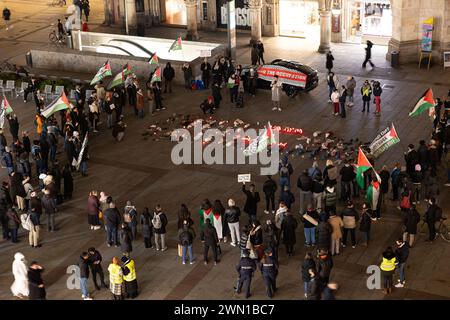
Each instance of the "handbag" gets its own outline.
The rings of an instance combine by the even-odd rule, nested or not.
[[[99,211],[98,215],[100,220],[102,220],[104,216],[104,215],[102,211]]]
[[[254,249],[250,249],[250,252],[249,257],[252,259],[258,259],[258,256],[255,250]]]

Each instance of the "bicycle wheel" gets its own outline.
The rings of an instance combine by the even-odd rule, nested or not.
[[[450,242],[450,230],[448,226],[444,223],[443,222],[440,226],[438,231],[444,241]]]
[[[53,32],[49,34],[49,38],[50,42],[54,43],[58,42],[58,38],[54,32]]]

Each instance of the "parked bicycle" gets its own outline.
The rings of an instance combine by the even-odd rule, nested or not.
[[[436,236],[440,236],[444,241],[449,242],[450,242],[450,226],[448,225],[449,221],[446,216],[442,216],[442,218],[437,222],[436,223],[437,227],[436,228]],[[422,220],[418,227],[416,238],[423,237],[428,237],[428,226],[425,220]]]
[[[54,44],[64,44],[66,39],[66,38],[65,34],[59,34],[56,30],[52,30],[49,35],[49,41]]]

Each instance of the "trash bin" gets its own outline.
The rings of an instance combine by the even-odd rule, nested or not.
[[[68,48],[71,49],[73,48],[72,37],[71,35],[67,35],[66,38],[66,43]]]
[[[26,60],[26,63],[28,67],[32,67],[32,59],[31,52],[27,52],[25,56]]]
[[[392,51],[391,54],[391,67],[396,68],[400,67],[399,66],[399,52],[397,51]]]

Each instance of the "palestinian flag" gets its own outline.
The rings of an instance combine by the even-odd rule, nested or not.
[[[81,164],[83,156],[87,146],[88,140],[88,134],[86,133],[83,141],[81,149],[79,153],[79,155],[77,161],[76,168],[78,171]]]
[[[5,95],[4,97],[1,104],[1,109],[3,113],[4,111],[5,115],[7,115],[13,112],[13,110],[10,105]]]
[[[182,41],[180,35],[172,44],[168,51],[182,50]]]
[[[108,89],[110,89],[119,85],[123,84],[125,81],[125,73],[126,72],[122,71],[116,75],[111,81],[108,86]]]
[[[373,169],[372,165],[371,164],[365,155],[361,148],[359,148],[358,158],[357,163],[356,180],[361,189],[364,189],[364,172],[372,168]]]
[[[58,111],[63,110],[70,108],[70,105],[64,91],[62,91],[60,97],[56,99],[49,105],[44,109],[41,111],[41,115],[45,117],[46,118],[48,118],[53,114]]]
[[[111,68],[108,60],[105,63],[99,70],[92,80],[90,84],[91,85],[93,85],[103,80],[105,77],[110,76],[112,75]]]
[[[125,77],[128,76],[128,75],[133,73],[133,68],[127,63],[123,68],[123,73]]]
[[[270,121],[262,133],[255,139],[249,144],[248,148],[244,150],[244,155],[249,156],[260,152],[266,149],[268,146],[276,143],[276,140],[274,136],[271,124],[270,125]]]
[[[161,69],[159,66],[154,72],[151,79],[151,83],[156,82],[161,82]]]
[[[372,210],[376,210],[380,194],[380,183],[376,181],[371,183],[367,191],[366,197],[366,201],[370,204]]]
[[[392,146],[400,142],[400,140],[393,124],[392,123],[391,127],[388,127],[381,132],[377,136],[370,145],[369,147],[371,151],[371,154],[375,157],[377,157]]]
[[[155,52],[150,58],[148,62],[149,62],[150,65],[159,65],[158,57],[157,56]]]
[[[435,101],[433,95],[432,89],[430,87],[421,97],[417,102],[414,107],[409,114],[410,117],[418,116],[419,115],[426,110],[435,106]]]

